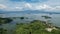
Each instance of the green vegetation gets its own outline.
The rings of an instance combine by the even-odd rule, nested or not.
[[[24,18],[25,17],[21,17],[19,18],[23,20]]]
[[[51,17],[47,16],[41,16],[44,17],[46,19],[51,19]]]
[[[20,17],[21,20],[26,19],[28,19],[28,17]]]
[[[8,18],[0,18],[0,25],[3,24],[8,23],[12,21],[12,19]]]
[[[60,34],[60,27],[50,25],[53,24],[46,21],[35,20],[33,21],[32,21],[28,23],[19,23],[21,24],[17,23],[16,25],[16,29],[12,30],[11,33],[14,34]],[[0,25],[1,23],[0,27],[3,23],[4,24],[8,23],[12,21],[12,19],[8,18],[0,18]],[[1,27],[0,30],[0,34],[9,34],[7,29],[5,29]],[[44,17],[46,19],[51,19],[51,17],[43,16],[41,17]],[[23,20],[23,19],[27,19],[29,18],[21,17],[19,18]]]
[[[2,28],[0,28],[0,34],[7,34],[7,30]]]
[[[51,27],[45,24],[47,23],[43,22],[45,21],[35,20],[30,23],[25,23],[17,24],[16,29],[14,32],[14,34],[60,34],[60,29],[57,28],[52,26],[53,27]],[[50,30],[51,31],[48,30],[49,28]],[[47,28],[47,29],[46,30],[46,28]]]
[[[12,20],[13,19],[7,18],[0,18],[0,26],[3,24],[10,23]],[[0,34],[7,34],[7,29],[5,29],[1,27],[0,30]]]

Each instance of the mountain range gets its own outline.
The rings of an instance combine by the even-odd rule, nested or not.
[[[40,10],[42,11],[36,10],[31,10],[19,11],[4,11],[0,10],[0,14],[4,14],[15,13],[22,13],[23,14],[24,13],[29,14],[33,13],[32,14],[36,13],[35,14],[41,13],[52,14],[60,14],[60,12],[56,12],[50,11],[52,12],[48,11],[46,11]]]

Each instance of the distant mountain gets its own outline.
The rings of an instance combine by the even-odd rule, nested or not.
[[[11,13],[24,13],[29,14],[33,13],[31,14],[36,13],[34,14],[42,13],[53,14],[60,14],[60,12],[54,12],[46,11],[40,10],[42,11],[36,10],[32,11],[34,10],[30,10],[20,11],[1,11],[0,9],[0,14],[4,14],[8,13],[6,14]]]

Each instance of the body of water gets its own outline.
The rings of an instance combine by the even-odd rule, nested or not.
[[[1,17],[6,18],[12,18],[14,20],[10,23],[4,24],[1,26],[0,27],[2,27],[9,30],[8,33],[10,32],[10,34],[11,34],[11,31],[9,31],[15,29],[16,25],[16,23],[27,23],[33,20],[39,20],[46,21],[46,19],[41,16],[50,16],[51,17],[50,22],[54,25],[60,27],[60,14],[46,14],[40,13],[42,14],[38,13],[40,14],[23,14],[17,13],[19,14],[15,13],[13,14],[2,14]],[[22,20],[18,17],[27,17],[29,19],[24,19]],[[15,19],[11,17],[17,17]]]
[[[21,14],[19,13],[17,14],[17,13],[12,13],[12,14],[3,14],[3,16],[2,16],[3,18],[8,18],[9,17],[9,18],[16,17],[17,19],[15,19],[17,23],[18,21],[21,21],[20,18],[17,17],[27,17],[28,19],[24,19],[24,23],[26,21],[28,22],[28,21],[31,21],[31,20],[47,20],[41,16],[50,16],[52,18],[50,19],[52,21],[52,23],[54,23],[55,25],[60,27],[60,14],[43,14],[42,12],[41,14]],[[15,22],[15,21],[14,22]]]

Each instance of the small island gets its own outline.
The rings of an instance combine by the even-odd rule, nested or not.
[[[9,18],[0,18],[0,25],[3,24],[9,23],[14,20],[11,19]]]

